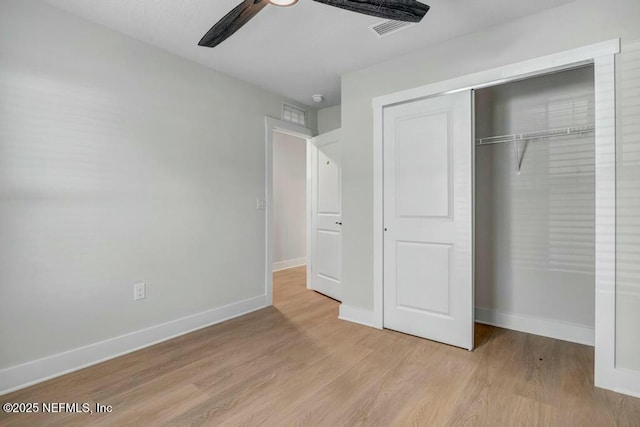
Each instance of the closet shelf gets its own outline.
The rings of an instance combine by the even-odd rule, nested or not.
[[[595,131],[595,125],[587,125],[583,126],[578,126],[563,128],[545,130],[533,132],[489,137],[476,139],[476,146],[486,145],[504,143],[510,143],[534,139],[563,136],[580,135],[589,133]]]

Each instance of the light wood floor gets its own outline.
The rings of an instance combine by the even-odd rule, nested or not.
[[[470,352],[391,331],[381,331],[337,320],[338,303],[306,289],[304,267],[276,273],[274,288],[274,306],[0,398],[0,402],[98,402],[114,406],[112,414],[72,415],[65,414],[9,415],[0,412],[0,425],[249,425],[380,425],[589,426],[640,426],[640,400],[593,388],[593,350],[589,347],[481,325],[476,328],[477,350]]]

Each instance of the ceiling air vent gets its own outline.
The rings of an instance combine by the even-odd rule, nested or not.
[[[391,20],[387,20],[375,24],[369,27],[373,32],[381,38],[388,36],[397,32],[415,25],[415,23],[409,22]]]

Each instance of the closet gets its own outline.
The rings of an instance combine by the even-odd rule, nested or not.
[[[474,321],[586,344],[593,344],[595,324],[595,259],[596,187],[594,67],[587,65],[515,81],[386,104],[380,113],[381,166],[382,256],[382,327],[470,349],[474,346]]]
[[[621,50],[617,39],[394,92],[373,99],[373,312],[361,314],[361,322],[472,350],[477,322],[594,346],[594,385],[615,390],[635,380],[615,366],[616,330],[616,118],[615,55]]]
[[[595,136],[594,73],[592,65],[482,89],[475,91],[475,321],[590,345],[594,342],[595,306]]]

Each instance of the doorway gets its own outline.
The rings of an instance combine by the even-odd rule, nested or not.
[[[476,90],[475,183],[475,302],[476,322],[592,346],[594,342],[595,314],[595,263],[596,229],[595,212],[595,129],[594,68],[590,65],[574,69]]]
[[[341,193],[342,178],[340,140],[340,131],[338,130],[314,137],[311,130],[285,121],[267,117],[265,121],[266,137],[266,189],[265,218],[266,238],[265,289],[268,304],[273,305],[273,271],[306,264],[308,288],[339,301],[341,297],[341,284],[342,208]],[[300,183],[302,151],[306,151],[305,176],[305,205],[304,214],[300,214],[302,189]],[[306,234],[306,253],[301,255],[302,237]],[[275,166],[284,169],[275,171]],[[287,145],[290,149],[287,154]]]
[[[594,382],[596,386],[615,389],[619,381],[627,381],[626,373],[615,367],[615,175],[615,54],[620,51],[619,39],[606,42],[543,57],[380,97],[373,100],[374,110],[374,291],[373,312],[374,326],[384,328],[386,314],[383,305],[387,274],[385,254],[386,224],[385,200],[387,193],[384,187],[386,170],[385,159],[385,131],[389,124],[385,121],[386,113],[409,103],[417,105],[424,101],[466,92],[471,92],[494,86],[592,65],[594,72],[595,178],[595,354]],[[467,284],[468,291],[462,295],[442,292],[441,301],[446,301],[446,297],[453,295],[455,300],[449,302],[452,306],[463,302],[468,312],[469,327],[474,322],[473,306],[474,296],[473,278]],[[459,241],[473,252],[473,215],[465,228],[457,228]],[[474,203],[473,180],[472,176],[464,185],[465,193],[472,196],[457,200],[455,192],[447,193],[456,200],[472,210]],[[471,271],[475,268],[474,257],[469,257],[450,271]],[[443,291],[451,277],[442,274],[441,286]],[[473,153],[474,139],[469,139],[468,151]],[[443,173],[439,177],[445,185],[449,178]],[[472,166],[473,157],[469,156],[465,166]],[[449,257],[449,262],[457,263],[461,258]],[[454,170],[452,176],[456,177],[455,166],[456,157],[452,155]],[[446,188],[443,183],[440,190],[446,193]],[[411,119],[418,119],[419,115],[413,115]],[[478,105],[472,104],[472,111]]]
[[[273,149],[273,267],[274,272],[302,266],[307,264],[307,154],[307,140],[299,137],[274,130]]]

